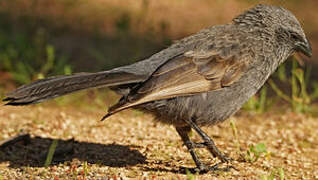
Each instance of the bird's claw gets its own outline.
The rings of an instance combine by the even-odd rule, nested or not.
[[[193,169],[194,173],[204,174],[205,173],[217,171],[222,171],[227,172],[231,170],[229,169],[234,169],[236,168],[232,166],[228,166],[223,168],[219,168],[219,164],[221,163],[218,163],[212,166],[209,166],[202,164],[197,167]]]
[[[210,166],[204,165],[203,164],[199,166],[200,167],[195,168],[195,172],[196,171],[200,173],[205,173],[211,171],[215,171],[219,169],[218,166],[218,164],[212,165],[214,166]]]
[[[194,148],[208,148],[208,143],[204,142],[200,143],[197,143],[190,141],[187,142],[182,145],[184,145]],[[226,156],[220,152],[214,152],[212,153],[213,157],[218,157],[221,161],[223,163],[228,163],[233,160],[233,159]]]
[[[233,161],[233,159],[226,156],[222,154],[220,154],[217,156],[221,161],[223,163],[228,163],[232,161]]]
[[[207,143],[204,142],[200,143],[191,142],[187,142],[191,147],[196,148],[206,148],[207,147]],[[188,145],[184,143],[183,145],[187,146]]]

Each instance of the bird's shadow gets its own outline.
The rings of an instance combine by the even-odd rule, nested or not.
[[[116,144],[103,144],[75,141],[74,139],[66,140],[57,139],[57,144],[52,161],[52,164],[64,163],[71,162],[75,158],[93,164],[98,164],[113,167],[120,167],[131,166],[139,164],[146,164],[146,157],[137,150],[135,150],[136,146],[128,146]],[[16,168],[24,166],[37,167],[43,167],[46,160],[49,149],[54,139],[38,137],[32,137],[28,134],[24,134],[12,138],[4,143],[0,143],[0,162],[9,162],[11,167]]]

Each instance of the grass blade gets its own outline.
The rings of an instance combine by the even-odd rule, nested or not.
[[[58,140],[54,139],[51,145],[50,146],[46,159],[44,166],[47,167],[51,164],[54,154],[56,148],[58,143]]]

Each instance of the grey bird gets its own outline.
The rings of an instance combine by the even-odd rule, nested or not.
[[[200,161],[195,152],[194,148],[205,147],[215,157],[219,158],[221,162],[228,162],[228,158],[220,152],[213,141],[200,127],[214,125],[223,121],[240,109],[245,102],[260,89],[267,79],[277,68],[284,61],[295,52],[300,52],[310,57],[312,53],[310,44],[306,37],[300,24],[294,15],[289,11],[283,8],[269,5],[257,5],[234,18],[230,23],[211,27],[178,41],[169,47],[140,62],[106,71],[94,73],[85,73],[47,78],[23,86],[7,94],[4,100],[9,105],[26,105],[40,102],[80,90],[96,87],[108,87],[123,96],[118,103],[111,107],[103,119],[128,108],[133,108],[152,113],[158,121],[173,125],[188,149],[199,171],[215,170],[215,166],[207,166]],[[204,143],[195,143],[191,141],[188,135],[192,128],[202,139]]]

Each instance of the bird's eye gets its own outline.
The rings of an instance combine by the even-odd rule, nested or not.
[[[296,40],[301,40],[301,37],[295,33],[291,33],[291,37],[292,39],[298,41]]]

